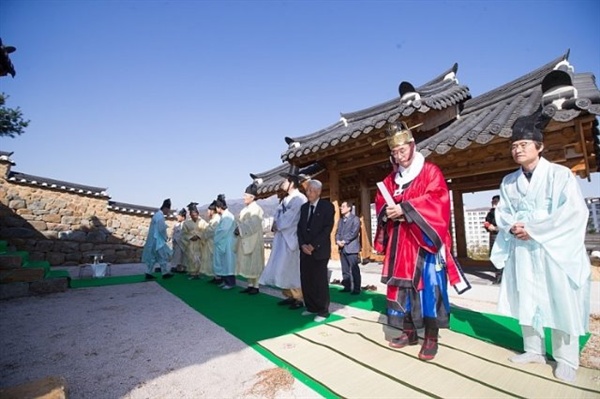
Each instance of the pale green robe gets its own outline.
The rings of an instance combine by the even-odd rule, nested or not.
[[[241,210],[238,225],[239,234],[237,252],[237,274],[247,278],[258,278],[261,274],[264,268],[264,243],[262,221],[263,223],[263,209],[254,201]]]
[[[202,250],[202,259],[200,272],[204,275],[213,276],[214,274],[213,266],[214,246],[214,234],[217,227],[219,223],[220,217],[217,213],[215,213],[202,231],[202,239],[203,243]]]
[[[541,158],[529,182],[520,169],[506,176],[500,187],[500,201],[496,211],[496,220],[499,231],[490,257],[496,267],[504,270],[498,306],[499,312],[517,319],[521,325],[531,326],[542,335],[544,326],[560,330],[572,335],[583,335],[588,331],[590,300],[590,264],[584,244],[588,212],[577,181],[570,170]],[[531,240],[519,240],[509,232],[515,222],[523,222]]]
[[[198,275],[200,271],[202,250],[201,252],[202,242],[201,238],[202,234],[200,227],[201,222],[207,223],[200,218],[195,223],[191,218],[185,221],[182,226],[182,240],[184,244],[186,259],[186,265],[188,273],[194,275]],[[198,239],[193,242],[192,238],[197,237]]]

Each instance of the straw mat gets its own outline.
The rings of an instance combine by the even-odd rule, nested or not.
[[[349,398],[425,397],[442,398],[498,398],[505,397],[528,398],[600,398],[600,373],[596,370],[579,368],[575,384],[565,383],[555,379],[552,373],[556,363],[517,365],[507,360],[516,352],[445,329],[440,331],[440,347],[437,357],[431,362],[420,361],[417,356],[421,345],[397,349],[389,348],[386,340],[400,335],[400,331],[379,322],[380,316],[374,313],[360,318],[355,317],[329,323],[294,333],[261,341],[260,345],[323,385],[339,396]]]

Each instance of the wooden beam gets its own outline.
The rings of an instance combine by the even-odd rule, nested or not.
[[[587,177],[588,182],[591,182],[590,172],[589,168],[588,159],[585,136],[584,135],[583,124],[581,121],[577,121],[575,125],[575,130],[579,136],[583,153],[583,157],[585,162],[585,177]]]
[[[366,178],[363,174],[359,174],[360,194],[360,198],[359,202],[360,208],[361,233],[361,256],[364,258],[370,258],[372,247],[371,243],[372,231],[371,227],[370,194],[368,183]],[[357,205],[357,210],[359,209]]]
[[[464,225],[464,205],[462,195],[462,191],[458,190],[453,190],[452,193],[454,212],[454,223],[456,236],[456,240],[455,242],[457,257],[462,258],[467,258],[467,252],[466,237]]]
[[[339,186],[339,175],[337,169],[336,161],[332,161],[327,164],[327,169],[329,173],[329,199],[334,206],[335,211],[334,222],[334,226],[331,233],[331,240],[332,244],[335,243],[335,236],[338,223],[340,217],[339,206],[340,197]],[[336,245],[332,245],[331,250],[331,259],[339,260],[339,253]]]

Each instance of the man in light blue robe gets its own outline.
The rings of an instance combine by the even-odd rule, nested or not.
[[[588,212],[578,184],[572,172],[566,167],[551,163],[540,155],[544,148],[542,131],[548,122],[546,117],[539,111],[532,115],[520,118],[515,122],[511,139],[512,158],[522,167],[505,177],[500,187],[500,201],[495,212],[497,226],[499,230],[491,255],[491,260],[498,269],[504,269],[498,306],[499,312],[518,319],[522,328],[525,353],[512,357],[511,361],[517,363],[545,363],[544,327],[551,328],[553,355],[557,362],[555,376],[561,380],[574,381],[579,363],[579,337],[587,332],[589,323],[590,275],[590,264],[584,243]]]
[[[152,274],[154,266],[158,263],[160,266],[163,279],[167,279],[173,276],[170,272],[169,263],[172,253],[171,249],[167,244],[168,239],[167,232],[167,227],[165,217],[170,212],[171,204],[170,199],[166,199],[158,212],[154,214],[151,220],[146,241],[142,255],[142,262],[147,265],[147,270],[145,277],[148,281],[155,278]]]
[[[215,275],[221,277],[222,282],[219,286],[223,289],[227,290],[235,287],[236,283],[235,275],[236,269],[236,258],[235,254],[236,244],[236,238],[234,232],[236,228],[235,220],[233,215],[227,208],[225,196],[220,194],[215,203],[217,212],[220,216],[220,220],[214,233],[214,247],[213,268]]]

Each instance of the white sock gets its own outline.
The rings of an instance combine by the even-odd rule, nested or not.
[[[558,362],[557,365],[555,372],[555,377],[559,379],[564,381],[571,382],[575,380],[576,374],[576,370],[568,365],[562,362]]]

